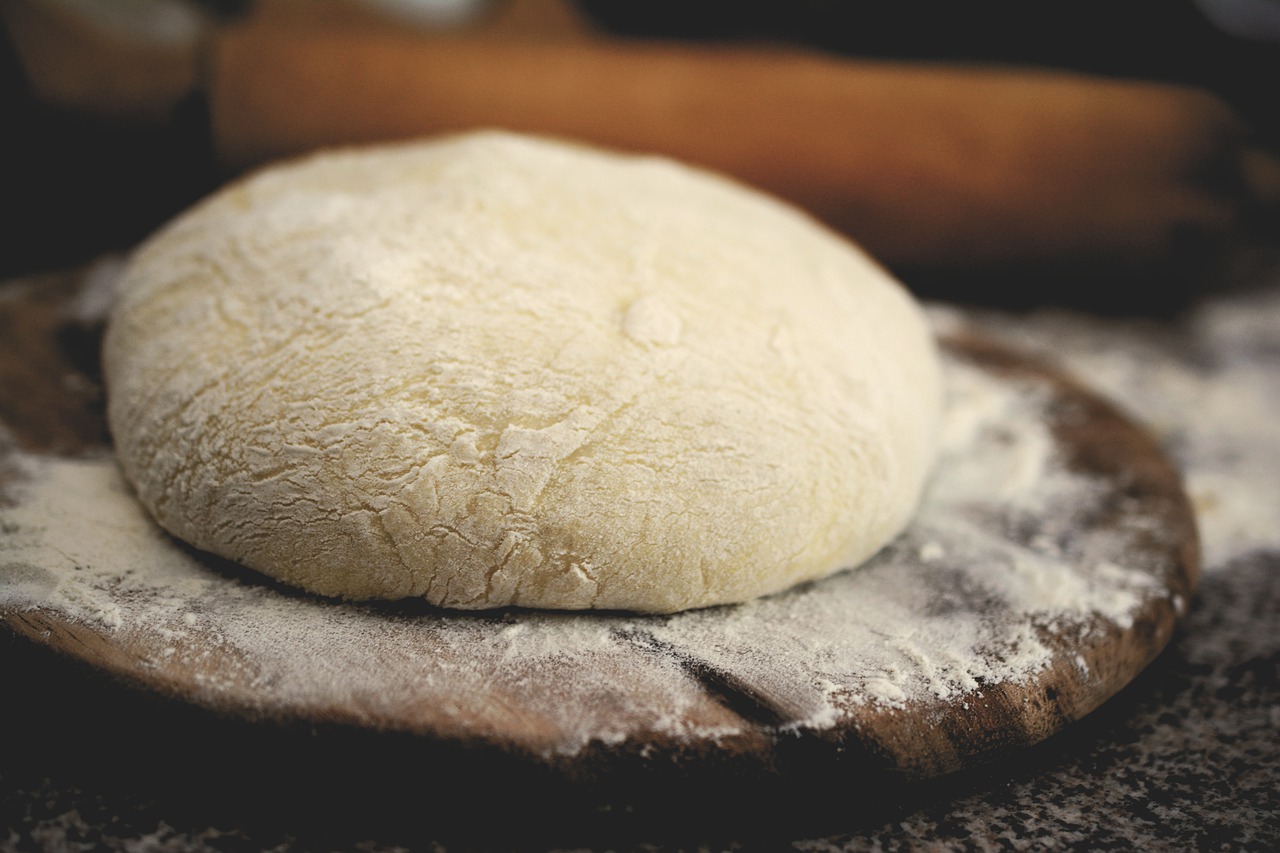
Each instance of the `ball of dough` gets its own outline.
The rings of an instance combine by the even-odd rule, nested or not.
[[[785,204],[722,178],[657,158],[624,156],[551,141],[490,132],[403,145],[328,153],[268,169],[215,194],[146,241],[128,265],[104,346],[109,421],[124,472],[154,519],[180,539],[310,591],[349,598],[419,597],[446,607],[598,608],[664,612],[749,599],[861,563],[909,521],[931,463],[940,399],[938,356],[919,308],[901,286],[849,243]]]

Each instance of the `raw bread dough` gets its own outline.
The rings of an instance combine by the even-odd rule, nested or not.
[[[936,351],[918,306],[897,283],[849,243],[783,204],[726,180],[661,159],[630,157],[501,133],[481,133],[427,142],[325,154],[264,171],[213,196],[149,239],[130,262],[104,344],[109,419],[123,470],[158,523],[183,540],[315,593],[357,598],[421,597],[448,607],[613,608],[661,612],[745,600],[858,564],[900,531],[911,515],[931,463],[941,392]]]

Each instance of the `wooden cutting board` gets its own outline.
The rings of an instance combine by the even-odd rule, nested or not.
[[[347,603],[301,594],[178,543],[155,528],[132,500],[111,459],[96,357],[105,307],[102,267],[81,272],[0,285],[0,621],[15,633],[150,691],[247,720],[313,723],[392,733],[472,751],[602,784],[676,766],[685,777],[710,783],[731,773],[796,781],[832,772],[862,779],[908,780],[935,776],[1034,744],[1090,712],[1134,678],[1165,646],[1193,591],[1199,563],[1193,514],[1175,472],[1149,434],[1076,381],[994,343],[953,328],[943,342],[952,397],[943,458],[917,523],[867,566],[753,604],[658,617],[517,611],[458,615],[417,604]]]

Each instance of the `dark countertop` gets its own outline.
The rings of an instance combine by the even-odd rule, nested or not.
[[[414,757],[411,744],[347,740],[342,733],[280,730],[215,716],[125,687],[4,634],[0,641],[7,725],[0,753],[0,850],[166,850],[171,851],[350,849],[732,849],[788,846],[804,850],[1093,848],[1274,850],[1280,845],[1280,535],[1274,479],[1280,465],[1280,293],[1274,287],[1212,297],[1175,320],[1118,320],[1049,310],[1025,315],[938,308],[939,323],[972,320],[989,331],[1057,359],[1150,424],[1183,470],[1200,515],[1207,559],[1190,615],[1166,652],[1120,695],[1049,741],[976,770],[898,790],[866,789],[853,779],[823,785],[821,794],[734,802],[710,792],[697,801],[609,802],[574,786],[487,777],[480,759],[474,779],[435,778],[430,754]],[[386,771],[391,766],[419,771],[405,777]]]

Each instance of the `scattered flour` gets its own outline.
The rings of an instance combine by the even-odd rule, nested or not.
[[[663,616],[538,612],[455,614],[415,606],[345,604],[297,593],[196,554],[160,532],[135,501],[110,456],[73,459],[8,454],[20,471],[0,505],[0,610],[50,609],[128,641],[152,668],[211,703],[235,694],[251,713],[334,707],[362,708],[360,723],[391,723],[399,714],[428,703],[456,721],[457,732],[477,734],[521,720],[542,753],[573,754],[592,742],[615,743],[648,732],[715,738],[742,734],[744,722],[710,700],[694,676],[699,668],[730,674],[739,688],[779,709],[786,729],[836,726],[861,706],[900,708],[913,701],[967,701],[989,685],[1027,678],[1046,668],[1056,654],[1045,637],[1065,629],[1086,637],[1108,624],[1126,627],[1144,601],[1169,594],[1155,581],[1159,568],[1144,565],[1124,530],[1095,530],[1079,522],[1103,485],[1061,466],[1044,419],[1045,387],[1001,380],[953,358],[946,365],[949,396],[941,460],[918,516],[907,532],[862,568],[749,604]]]
[[[1101,318],[1062,310],[1044,310],[1014,317],[1002,312],[969,312],[935,307],[932,312],[936,326],[970,323],[1029,352],[1042,352],[1096,389],[1114,399],[1154,430],[1184,476],[1186,488],[1195,506],[1204,550],[1204,572],[1226,569],[1236,558],[1258,550],[1280,550],[1280,428],[1280,274],[1278,270],[1270,287],[1209,297],[1177,324]]]

